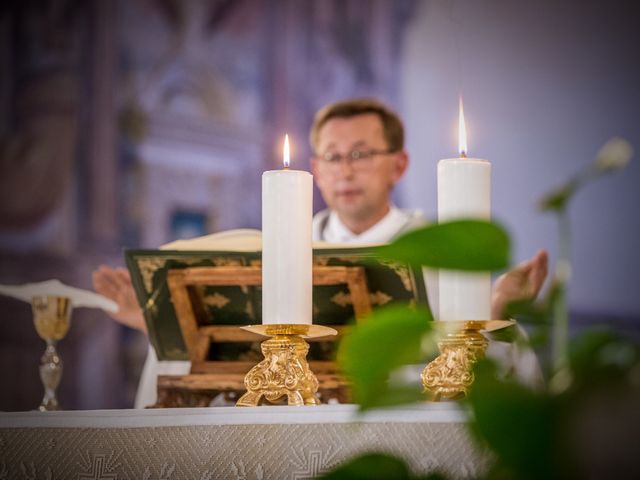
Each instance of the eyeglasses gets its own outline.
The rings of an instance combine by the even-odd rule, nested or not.
[[[349,165],[353,170],[364,171],[371,167],[373,158],[380,155],[395,153],[395,150],[378,150],[373,149],[369,150],[354,150],[344,155],[339,153],[331,152],[327,152],[322,155],[317,155],[316,158],[320,161],[320,165],[330,171],[338,171],[343,161],[349,164]]]

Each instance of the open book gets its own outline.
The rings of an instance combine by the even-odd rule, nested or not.
[[[166,279],[169,270],[202,267],[237,266],[261,267],[261,233],[257,230],[231,230],[189,240],[181,240],[164,245],[158,250],[125,250],[125,257],[139,302],[143,309],[151,342],[160,360],[187,360],[186,350]],[[355,247],[351,244],[314,243],[313,262],[319,266],[362,266],[365,271],[372,308],[396,302],[428,305],[423,273],[404,264],[378,260],[373,253],[372,245]],[[261,296],[262,290],[260,286],[198,286],[190,289],[189,296],[196,305],[202,322],[213,325],[248,325],[261,323]],[[325,325],[341,325],[353,322],[354,311],[347,284],[313,286],[313,323]]]

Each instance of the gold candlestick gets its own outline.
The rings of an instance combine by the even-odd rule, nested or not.
[[[488,342],[480,331],[493,331],[513,325],[515,321],[497,320],[489,320],[485,321],[442,321],[434,322],[437,329],[443,331],[444,337],[439,340],[438,345],[441,354],[426,366],[421,375],[423,385],[426,391],[431,392],[432,399],[436,401],[453,400],[467,395],[474,379],[472,368],[475,362],[484,357]]]
[[[271,324],[240,327],[251,332],[273,337],[261,343],[261,349],[265,359],[252,368],[245,377],[244,382],[247,392],[237,401],[236,406],[258,406],[262,400],[273,403],[286,396],[288,406],[315,405],[320,403],[316,395],[318,388],[318,380],[310,369],[306,359],[310,345],[303,339],[337,334],[336,330],[325,326],[302,324]]]
[[[63,363],[55,347],[58,340],[63,339],[69,330],[72,307],[70,298],[57,296],[37,296],[32,299],[32,307],[34,323],[37,333],[47,344],[45,351],[41,359],[40,376],[45,391],[43,399],[39,407],[40,411],[60,410],[60,408],[56,395],[56,391],[61,379],[63,368]]]

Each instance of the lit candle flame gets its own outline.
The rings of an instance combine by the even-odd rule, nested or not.
[[[288,169],[290,165],[290,151],[288,135],[289,134],[285,134],[284,144],[283,151],[283,159],[284,169]]]
[[[463,103],[461,95],[459,98],[459,150],[460,158],[466,158],[467,154],[467,138],[464,114]]]

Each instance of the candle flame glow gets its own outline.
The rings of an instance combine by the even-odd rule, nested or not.
[[[467,155],[467,138],[465,122],[463,104],[462,95],[459,98],[459,134],[459,150],[460,158],[465,158]]]
[[[283,164],[285,169],[289,168],[290,164],[290,151],[288,135],[289,134],[285,134],[284,144],[283,151]]]

